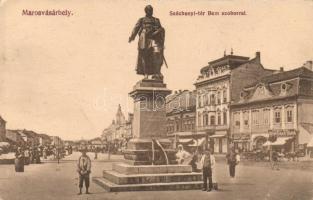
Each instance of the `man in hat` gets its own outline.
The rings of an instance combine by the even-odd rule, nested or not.
[[[78,195],[82,194],[82,189],[84,181],[85,182],[86,192],[86,194],[90,194],[88,190],[90,183],[90,178],[89,176],[91,172],[91,159],[87,156],[86,151],[86,149],[82,149],[81,151],[82,155],[79,157],[77,165],[77,171],[79,174],[79,191]]]
[[[154,76],[151,78],[159,79],[163,79],[163,75],[161,73],[161,67],[163,63],[163,58],[164,60],[163,54],[165,35],[165,31],[163,27],[162,27],[158,18],[153,17],[153,7],[149,4],[145,9],[146,16],[139,19],[134,28],[129,38],[129,42],[133,41],[138,33],[139,37],[138,46],[138,54],[137,65],[136,69],[137,73],[145,76],[147,79],[149,74]]]
[[[215,164],[215,159],[213,155],[211,155],[210,150],[205,150],[205,151],[200,161],[203,172],[203,191],[211,192],[209,191],[211,191],[213,187],[212,174],[212,166],[216,165]],[[207,180],[209,180],[209,188],[207,188]]]
[[[233,147],[230,152],[226,155],[227,163],[229,166],[229,173],[231,178],[235,178],[235,173],[236,165],[238,165],[240,160],[240,158],[239,153],[238,155]]]

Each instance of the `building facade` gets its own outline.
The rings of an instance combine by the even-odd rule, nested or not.
[[[120,140],[132,138],[132,128],[133,114],[129,113],[127,121],[124,114],[123,113],[120,105],[118,105],[118,109],[114,120],[112,120],[112,122],[108,127],[104,129],[101,136],[102,140],[109,141]]]
[[[6,141],[6,122],[0,115],[0,142],[2,141]]]
[[[260,54],[258,51],[254,59],[249,59],[249,57],[237,56],[232,53],[216,60],[209,62],[207,66],[203,67],[200,71],[200,75],[195,83],[197,97],[196,106],[196,130],[199,132],[203,131],[206,132],[210,139],[210,148],[216,153],[225,153],[228,151],[230,140],[229,141],[230,131],[230,103],[236,100],[236,94],[240,92],[241,88],[254,82],[264,75],[272,73],[271,70],[264,69],[260,60]]]
[[[166,115],[167,121],[166,125],[167,129],[167,134],[171,134],[175,132],[194,132],[195,130],[195,124],[196,118],[195,114],[196,108],[196,98],[195,91],[183,90],[185,91],[177,91],[173,94],[167,97],[166,102]]]
[[[244,150],[259,149],[270,144],[283,151],[292,152],[301,149],[305,149],[313,134],[313,79],[312,62],[308,62],[302,67],[293,70],[287,71],[280,70],[269,75],[262,77],[260,81],[257,81],[249,86],[243,87],[236,100],[231,106],[231,137],[236,147]],[[266,142],[270,136],[274,136],[278,139],[274,143]]]

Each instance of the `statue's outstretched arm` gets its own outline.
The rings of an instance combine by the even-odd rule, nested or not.
[[[137,34],[141,27],[142,20],[140,18],[135,25],[135,27],[134,27],[130,37],[129,38],[129,42],[133,41],[135,38]]]

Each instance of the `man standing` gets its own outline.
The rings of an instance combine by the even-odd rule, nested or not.
[[[233,178],[235,177],[235,168],[238,163],[239,163],[240,159],[239,155],[237,155],[237,154],[233,148],[232,148],[229,154],[228,153],[226,157],[227,161],[228,166],[229,164],[229,169],[230,177]]]
[[[79,157],[77,165],[77,171],[79,174],[79,187],[80,191],[79,191],[78,195],[82,194],[82,190],[83,184],[85,181],[86,193],[86,194],[90,194],[88,190],[90,182],[90,178],[89,176],[91,172],[91,161],[89,157],[87,156],[86,151],[84,148],[81,152],[82,152],[82,155]]]
[[[203,191],[211,192],[209,191],[211,191],[213,187],[212,176],[212,167],[215,163],[215,160],[213,155],[211,155],[209,150],[205,150],[205,152],[203,156],[202,157],[200,162],[202,167],[203,173]],[[209,180],[209,188],[207,188],[207,180]]]

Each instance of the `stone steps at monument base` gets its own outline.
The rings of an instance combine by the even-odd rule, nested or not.
[[[138,174],[128,175],[122,174],[118,172],[109,170],[104,170],[103,173],[103,177],[111,182],[112,182],[119,185],[128,184],[138,184],[159,183],[180,182],[186,182],[201,181],[202,179],[202,173],[194,173],[196,172],[188,173],[175,173],[153,174]]]
[[[112,170],[120,173],[123,174],[129,175],[130,174],[155,174],[174,173],[191,173],[192,171],[192,169],[190,165],[132,165],[125,163],[114,163],[112,167]]]
[[[187,182],[181,182],[161,183],[140,184],[134,184],[120,185],[113,183],[110,181],[104,178],[98,177],[94,177],[93,180],[94,182],[109,192],[116,192],[137,191],[155,191],[176,190],[192,190],[201,189],[203,185],[203,181]]]

